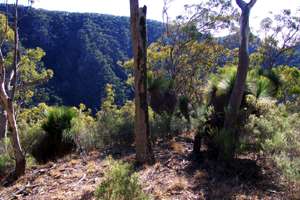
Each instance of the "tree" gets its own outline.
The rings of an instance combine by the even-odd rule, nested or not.
[[[136,154],[136,158],[139,163],[153,163],[154,157],[152,150],[150,139],[150,133],[149,118],[147,96],[147,43],[146,20],[146,13],[147,9],[146,6],[139,8],[139,4],[138,0],[130,0],[131,24],[132,41],[133,47],[134,62],[135,94],[135,136]]]
[[[242,11],[240,19],[240,37],[239,58],[238,69],[236,79],[233,90],[231,94],[227,109],[225,116],[224,128],[221,132],[222,145],[221,146],[221,159],[226,159],[224,160],[232,159],[234,156],[237,140],[238,140],[237,123],[239,111],[242,101],[247,75],[249,64],[249,54],[248,47],[250,31],[249,22],[250,11],[255,4],[257,0],[252,0],[248,3],[242,0],[236,0],[236,2]],[[226,136],[223,134],[228,134]]]
[[[258,56],[260,63],[263,67],[271,69],[280,65],[287,65],[292,66],[299,62],[300,35],[300,21],[299,12],[293,13],[289,10],[284,10],[279,14],[277,14],[271,17],[267,17],[261,21],[261,32],[264,37],[256,53]]]
[[[53,70],[46,70],[40,62],[45,53],[42,49],[38,48],[34,49],[25,49],[20,47],[18,28],[18,1],[15,2],[14,9],[14,19],[13,28],[10,28],[8,24],[8,20],[5,15],[0,15],[0,86],[1,84],[0,93],[0,106],[2,110],[1,115],[1,127],[7,127],[9,130],[3,130],[3,135],[6,136],[8,131],[11,138],[14,152],[14,156],[16,163],[15,170],[11,177],[13,180],[24,174],[26,163],[25,156],[20,143],[18,126],[17,125],[17,113],[21,107],[29,104],[30,100],[34,95],[37,88],[35,87],[49,80],[53,75]],[[7,180],[11,182],[11,179]]]
[[[18,22],[18,10],[17,12],[18,4],[18,0],[16,0],[15,7],[14,21],[13,30],[8,27],[8,23],[6,19],[5,19],[2,27],[3,29],[1,37],[1,44],[3,45],[8,36],[11,41],[13,41],[14,46],[13,49],[13,61],[12,69],[7,77],[7,68],[5,64],[5,59],[2,50],[3,47],[1,45],[0,52],[0,102],[2,109],[6,112],[7,116],[8,125],[10,129],[11,133],[11,138],[14,151],[15,161],[16,162],[14,174],[14,179],[19,177],[25,173],[25,169],[26,163],[25,156],[21,147],[19,137],[19,133],[17,125],[14,104],[15,95],[17,84],[17,70],[18,72],[20,54],[19,47]]]

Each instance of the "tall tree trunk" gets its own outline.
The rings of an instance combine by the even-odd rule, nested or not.
[[[10,99],[8,102],[8,106],[7,113],[9,126],[11,130],[11,138],[14,151],[15,159],[16,163],[15,170],[15,174],[14,174],[16,177],[17,178],[24,174],[25,172],[26,162],[24,154],[22,150],[19,138],[19,133],[16,121],[14,108],[13,103]]]
[[[228,160],[233,158],[235,153],[237,143],[238,143],[239,134],[238,133],[238,120],[240,108],[242,100],[244,93],[247,75],[249,64],[249,53],[248,49],[250,30],[249,23],[249,19],[251,8],[253,7],[257,0],[252,0],[248,3],[242,0],[236,0],[236,2],[242,11],[240,19],[240,36],[239,59],[238,68],[237,72],[236,79],[233,90],[231,94],[225,117],[224,127],[221,133],[221,138],[223,141],[221,148],[222,149],[221,154],[222,159]]]
[[[130,0],[131,24],[132,42],[133,46],[134,62],[135,91],[135,134],[136,156],[137,162],[142,163],[146,163],[150,164],[154,162],[154,157],[151,145],[150,136],[149,115],[148,111],[147,92],[147,65],[146,67],[147,59],[147,41],[146,18],[146,14],[147,10],[146,6],[139,8],[139,4],[138,0]]]
[[[26,164],[25,157],[20,144],[19,135],[18,129],[15,117],[15,113],[12,99],[8,97],[8,96],[5,90],[4,81],[2,81],[2,80],[3,75],[1,78],[2,73],[0,75],[1,79],[0,96],[0,101],[1,105],[6,112],[7,114],[8,125],[10,129],[11,133],[12,144],[13,146],[16,163],[14,176],[17,178],[25,173],[25,166]],[[4,61],[5,60],[1,59],[0,64],[0,68],[2,72],[5,71],[4,69],[3,71],[4,65]]]
[[[15,175],[17,178],[19,177],[25,173],[26,163],[26,161],[24,153],[22,150],[19,138],[19,133],[16,121],[14,103],[13,103],[15,95],[17,84],[17,70],[19,63],[20,52],[19,49],[19,42],[18,21],[18,0],[16,0],[15,6],[14,27],[14,62],[13,66],[14,76],[12,84],[12,89],[10,99],[9,97],[8,102],[7,113],[9,126],[11,129],[11,133],[12,143],[14,150],[15,159],[16,159]]]

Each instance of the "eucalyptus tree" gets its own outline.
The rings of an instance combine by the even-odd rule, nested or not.
[[[19,137],[20,132],[17,123],[17,112],[24,103],[27,104],[34,94],[36,86],[45,82],[53,76],[52,70],[46,70],[40,63],[41,58],[46,54],[41,48],[31,49],[25,49],[21,47],[19,39],[18,14],[18,0],[16,0],[14,6],[14,11],[12,27],[9,26],[8,18],[3,14],[0,15],[0,94],[1,120],[1,126],[8,129],[3,131],[1,136],[5,136],[9,134],[14,153],[15,165],[15,171],[8,177],[8,181],[16,179],[25,173],[26,162],[25,155],[22,149]]]
[[[18,0],[15,3],[15,8],[13,30],[8,26],[8,22],[5,16],[2,16],[1,30],[0,64],[0,102],[2,109],[6,112],[8,124],[11,132],[11,136],[15,159],[16,164],[14,174],[14,179],[17,178],[25,173],[26,161],[25,156],[20,144],[19,135],[19,131],[17,125],[15,111],[14,103],[16,91],[17,83],[17,76],[20,56],[18,26]],[[13,44],[13,62],[10,71],[5,62],[5,59],[3,51],[3,44],[9,39]]]
[[[256,62],[260,62],[259,64],[265,68],[271,69],[280,65],[286,65],[293,66],[300,62],[299,56],[300,44],[300,20],[299,13],[300,15],[300,10],[293,12],[287,9],[280,13],[269,17],[264,18],[261,23],[260,33],[262,37],[262,40],[256,52],[253,56]]]
[[[224,126],[220,136],[222,145],[221,144],[220,159],[231,160],[234,156],[236,147],[239,136],[237,129],[237,122],[244,92],[247,76],[249,65],[249,49],[248,51],[250,31],[249,22],[250,12],[254,5],[256,4],[257,0],[251,0],[248,4],[243,0],[236,0],[237,5],[241,8],[240,27],[240,38],[239,57],[238,68],[235,82],[233,90],[230,97],[225,116]]]

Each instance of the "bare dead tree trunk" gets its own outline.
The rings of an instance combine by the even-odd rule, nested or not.
[[[245,86],[249,64],[249,53],[248,48],[250,31],[249,22],[249,18],[251,9],[255,4],[257,0],[252,0],[248,3],[242,0],[236,0],[236,2],[242,11],[240,19],[240,38],[239,59],[238,68],[237,72],[236,79],[233,90],[231,94],[228,106],[225,117],[224,128],[221,134],[228,134],[221,137],[224,141],[223,147],[221,147],[222,151],[220,156],[226,159],[230,159],[234,157],[237,142],[239,137],[237,127],[238,123],[238,117],[241,104],[244,93]]]
[[[139,8],[139,4],[138,0],[130,0],[131,22],[131,28],[133,49],[134,59],[135,93],[135,134],[136,156],[137,162],[141,163],[145,163],[152,164],[154,161],[154,157],[151,145],[150,136],[149,115],[148,111],[147,92],[147,65],[146,67],[147,59],[147,41],[146,18],[146,14],[147,10],[146,6]]]

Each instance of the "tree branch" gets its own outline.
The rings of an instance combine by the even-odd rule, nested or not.
[[[248,3],[247,3],[243,0],[236,0],[237,5],[243,10],[247,8],[250,9],[254,6],[257,1],[258,0],[252,0]]]
[[[18,0],[16,0],[15,6],[14,27],[14,33],[15,31],[14,40],[14,57],[13,70],[14,74],[13,78],[11,95],[11,99],[14,100],[15,92],[16,92],[17,78],[17,71],[19,60],[19,41],[18,24]]]
[[[252,0],[247,4],[249,5],[247,5],[250,10],[253,6],[254,6],[257,1],[258,0]]]
[[[242,0],[236,0],[237,5],[243,10],[244,9],[247,7],[247,3]]]

